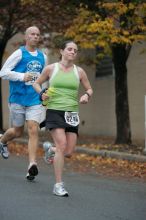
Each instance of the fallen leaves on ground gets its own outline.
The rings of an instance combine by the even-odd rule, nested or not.
[[[66,158],[65,163],[65,170],[72,170],[78,172],[84,173],[88,172],[93,173],[97,175],[102,175],[115,176],[127,178],[131,177],[136,178],[140,178],[146,181],[146,163],[134,162],[129,161],[125,160],[109,158],[105,158],[100,156],[90,156],[86,154],[80,153],[74,153],[72,157],[68,159],[69,158]],[[28,152],[26,144],[10,143],[9,145],[9,149],[12,154],[14,153],[18,156],[24,155],[28,155]],[[44,156],[44,152],[42,148],[40,147],[37,152],[39,158]]]
[[[99,136],[92,136],[82,135],[78,140],[78,144],[83,147],[88,147],[89,149],[102,150],[107,150],[112,151],[123,152],[133,154],[141,155],[143,154],[144,146],[144,142],[136,141],[136,140],[132,143],[134,144],[115,144],[115,139],[111,137]]]
[[[73,169],[80,172],[91,172],[97,174],[102,174],[110,176],[132,177],[142,178],[142,179],[146,180],[146,163],[132,162],[125,160],[109,158],[105,158],[98,156],[97,157],[93,156],[89,156],[85,154],[79,154],[75,153],[70,161],[68,161],[68,166],[73,167],[72,169]]]

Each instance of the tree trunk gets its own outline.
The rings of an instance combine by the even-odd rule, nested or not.
[[[116,109],[115,107],[116,115],[116,120],[117,128],[116,141],[115,139],[116,144],[131,144],[131,130],[130,126],[129,109],[128,95],[127,76],[127,69],[126,65],[127,57],[127,53],[126,46],[122,44],[123,45],[116,45],[112,48],[113,56],[113,61],[115,69],[115,97]]]
[[[3,107],[2,102],[2,81],[0,77],[0,132],[3,132],[3,118],[2,105]],[[5,48],[7,43],[7,41],[1,41],[0,44],[0,70],[2,66],[2,60],[4,53]]]

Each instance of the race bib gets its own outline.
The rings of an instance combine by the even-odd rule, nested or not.
[[[78,113],[76,112],[65,112],[64,118],[65,116],[65,122],[70,125],[72,126],[76,126],[79,125],[80,122]]]
[[[31,80],[25,83],[25,85],[32,85],[39,76],[41,74],[38,72],[31,72],[32,78]]]

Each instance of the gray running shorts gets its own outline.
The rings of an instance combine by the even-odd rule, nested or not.
[[[27,108],[27,106],[23,106],[15,103],[11,103],[10,105],[9,103],[10,114],[10,118],[12,126],[20,127],[24,125],[25,123],[25,121],[32,120],[38,122],[36,123],[40,123],[43,117],[43,114],[45,114],[44,109],[45,108],[41,105],[28,106]]]

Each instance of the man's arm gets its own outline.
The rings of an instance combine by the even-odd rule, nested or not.
[[[24,81],[24,73],[22,73],[16,72],[11,70],[18,64],[22,57],[22,53],[20,49],[19,49],[17,50],[13,53],[9,57],[4,64],[0,72],[0,77],[3,79],[14,81]]]

